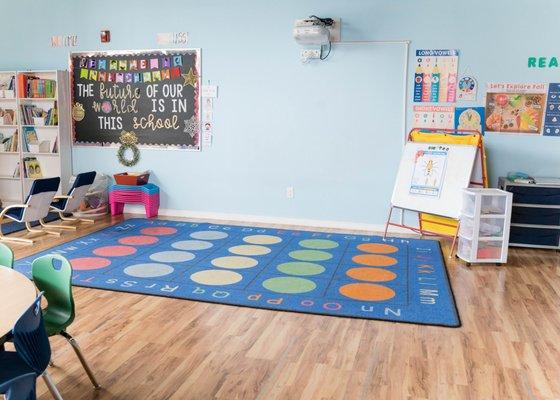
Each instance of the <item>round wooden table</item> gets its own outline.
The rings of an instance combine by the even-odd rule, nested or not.
[[[32,303],[35,299],[37,294],[36,289],[32,281],[22,274],[10,268],[0,266],[0,343],[4,342],[7,335],[12,329],[15,323],[22,314]]]

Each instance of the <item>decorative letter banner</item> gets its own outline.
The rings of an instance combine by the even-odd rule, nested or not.
[[[135,131],[139,146],[169,147],[196,150],[200,150],[200,52],[197,48],[172,51],[161,50],[147,51],[72,53],[70,63],[72,78],[72,96],[73,110],[80,110],[73,117],[73,136],[75,145],[108,145],[119,144],[121,131]]]

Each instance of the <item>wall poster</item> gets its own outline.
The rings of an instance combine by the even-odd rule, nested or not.
[[[109,145],[118,144],[122,131],[133,132],[137,137],[139,146],[200,150],[200,89],[201,85],[200,70],[200,49],[181,49],[179,50],[142,50],[138,51],[71,53],[70,60],[72,103],[73,135],[74,143],[80,145]]]
[[[486,124],[485,131],[490,132],[515,133],[522,133],[540,135],[542,130],[543,116],[545,107],[547,84],[541,83],[490,83],[487,85],[486,106]]]
[[[428,196],[439,197],[441,192],[447,162],[448,152],[445,147],[441,147],[428,150],[418,150],[415,155],[413,176],[410,186],[410,193],[419,195]]]
[[[456,107],[455,110],[455,129],[462,130],[475,130],[484,135],[484,123],[485,107]]]
[[[553,136],[560,137],[560,83],[550,83],[547,97],[547,101],[543,135],[546,136]]]
[[[413,105],[413,127],[416,128],[449,129],[454,129],[454,118],[455,108],[452,106],[424,105]]]
[[[414,77],[413,102],[420,102],[445,103],[452,103],[456,102],[458,61],[459,50],[416,50],[416,67]]]

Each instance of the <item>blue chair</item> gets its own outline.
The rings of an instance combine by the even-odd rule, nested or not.
[[[29,373],[16,377],[4,383],[7,388],[5,395],[7,400],[36,400],[36,377],[37,377],[35,373]]]
[[[36,399],[35,392],[36,378],[42,376],[48,388],[55,399],[62,400],[61,396],[46,369],[51,357],[51,349],[43,321],[41,306],[42,292],[18,320],[12,330],[13,340],[16,351],[0,351],[0,394],[5,394],[8,400],[19,400]]]
[[[78,174],[75,179],[74,182],[67,195],[63,195],[55,196],[53,201],[50,206],[51,210],[58,212],[60,219],[63,221],[81,222],[94,223],[95,220],[69,217],[67,217],[63,214],[68,214],[77,210],[84,199],[95,179],[96,175],[96,171],[92,171]],[[76,226],[68,225],[56,225],[50,224],[47,228],[55,228],[77,230]]]
[[[35,241],[32,238],[4,236],[1,231],[1,224],[3,219],[7,218],[20,223],[24,222],[28,232],[35,237],[39,235],[50,234],[60,236],[60,232],[45,230],[47,229],[33,229],[29,222],[38,221],[44,226],[43,218],[48,215],[50,205],[60,185],[60,177],[53,178],[37,179],[33,181],[29,194],[24,204],[12,205],[5,208],[0,213],[0,240],[5,241],[17,242],[31,244]]]

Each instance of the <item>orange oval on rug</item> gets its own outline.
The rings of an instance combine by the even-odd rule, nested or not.
[[[379,243],[364,243],[357,246],[357,248],[361,251],[369,253],[387,254],[396,253],[399,249],[395,246]]]
[[[368,266],[375,267],[383,267],[392,266],[398,263],[395,258],[383,255],[373,254],[361,254],[353,257],[352,259],[355,263]]]
[[[386,286],[368,283],[354,283],[352,284],[343,285],[339,290],[340,294],[351,299],[365,301],[381,301],[388,300],[394,297],[395,293],[393,290]]]
[[[391,271],[384,269],[379,268],[361,267],[357,267],[346,270],[346,275],[354,279],[362,281],[379,282],[384,282],[394,280],[397,276],[397,274]]]

